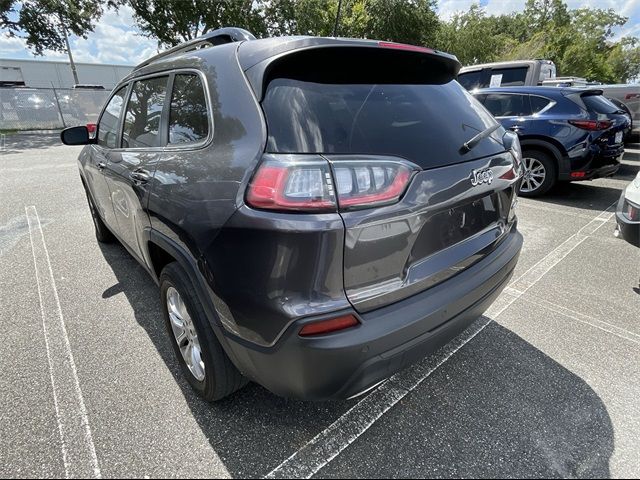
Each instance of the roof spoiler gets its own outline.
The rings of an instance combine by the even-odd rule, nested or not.
[[[209,32],[199,37],[180,44],[154,56],[136,66],[133,70],[137,70],[154,62],[168,56],[212,46],[242,41],[256,40],[256,38],[252,33],[244,29],[237,27],[223,27]]]

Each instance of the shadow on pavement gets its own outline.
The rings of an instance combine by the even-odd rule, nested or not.
[[[34,149],[49,148],[53,146],[62,146],[59,133],[46,132],[44,133],[5,134],[4,143],[0,135],[0,154],[12,154],[21,153],[34,150]]]
[[[320,476],[342,477],[449,477],[453,476],[530,477],[609,477],[608,462],[613,450],[613,429],[604,404],[584,381],[508,330],[493,323],[390,411],[357,441],[320,472]],[[257,385],[251,384],[224,401],[209,405],[198,398],[183,379],[162,320],[157,286],[120,244],[99,246],[119,282],[105,291],[104,298],[123,292],[134,310],[136,320],[145,330],[180,387],[200,428],[231,475],[244,478],[264,476],[350,408],[354,402],[309,403],[279,398]]]

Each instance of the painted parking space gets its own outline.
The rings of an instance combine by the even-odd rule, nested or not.
[[[11,406],[0,415],[0,473],[4,476],[65,476],[65,455],[75,456],[95,476],[216,476],[225,477],[311,475],[320,477],[391,476],[638,476],[640,422],[636,400],[640,390],[632,374],[640,364],[637,351],[639,296],[634,289],[640,276],[640,251],[612,237],[611,206],[638,167],[631,158],[618,177],[562,187],[548,199],[522,199],[518,212],[526,244],[510,290],[473,327],[445,349],[404,372],[364,398],[348,402],[308,403],[278,398],[252,384],[218,405],[200,402],[181,377],[162,324],[157,287],[120,245],[98,246],[75,167],[76,148],[56,146],[55,139],[24,142],[9,138],[7,151],[0,155],[0,280],[3,290],[0,326],[9,336],[0,348],[4,387],[0,389],[3,403]],[[55,409],[55,378],[51,381],[41,305],[57,305],[39,297],[37,273],[47,274],[45,245],[70,351],[74,361],[81,398],[73,384],[58,392],[58,401],[76,402],[70,419],[81,419],[63,444]],[[36,207],[43,243],[31,243],[29,233],[30,206]],[[93,470],[79,398],[83,400],[99,471]],[[32,235],[40,231],[32,222]]]

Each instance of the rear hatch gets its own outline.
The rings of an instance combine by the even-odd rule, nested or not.
[[[584,110],[591,121],[597,122],[591,133],[592,137],[605,151],[610,149],[617,151],[623,144],[623,138],[625,133],[631,126],[631,120],[626,111],[621,108],[603,96],[603,91],[599,89],[589,89],[567,95]],[[590,125],[585,125],[591,129]]]
[[[376,47],[308,49],[289,55],[264,76],[264,91],[260,93],[268,131],[267,152],[273,154],[307,154],[324,159],[330,163],[336,189],[340,193],[339,210],[345,225],[344,282],[347,296],[356,309],[363,312],[403,299],[443,281],[479,261],[499,244],[511,227],[509,216],[516,178],[513,156],[505,150],[502,140],[504,131],[484,108],[454,80],[456,68],[450,65],[455,59],[443,59],[426,52]],[[371,206],[364,200],[377,198],[375,189],[394,168],[378,166],[402,164],[411,169],[412,178],[396,203]],[[497,128],[468,151],[460,147],[475,136],[492,127]]]

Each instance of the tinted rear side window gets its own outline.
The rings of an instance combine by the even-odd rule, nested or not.
[[[209,126],[207,108],[204,89],[201,78],[195,74],[179,74],[175,76],[169,116],[169,144],[176,144],[195,143],[205,139],[208,135]]]
[[[135,82],[131,94],[126,110],[122,142],[123,148],[144,148],[161,146],[161,138],[160,134],[161,116],[165,100],[168,77],[159,77]]]
[[[551,100],[547,98],[534,95],[530,95],[531,113],[534,114],[539,112],[549,105],[551,102]]]
[[[282,153],[329,153],[390,155],[403,157],[425,168],[429,168],[464,161],[466,157],[461,158],[460,147],[477,133],[495,124],[495,120],[456,80],[443,84],[369,84],[319,83],[278,77],[269,83],[263,102],[268,126],[268,151]],[[503,150],[500,141],[488,138],[474,149],[474,156],[489,155]]]
[[[458,81],[465,89],[469,90],[473,90],[477,88],[483,88],[482,81],[482,70],[463,73],[458,75]]]
[[[588,111],[597,113],[602,114],[609,114],[616,113],[619,109],[618,107],[601,95],[585,95],[581,97],[581,98],[586,107]]]
[[[520,94],[488,94],[484,103],[484,106],[495,116],[511,117],[514,116],[526,116],[531,115],[531,107],[529,103],[529,96]]]
[[[499,86],[521,86],[525,85],[527,72],[528,72],[528,67],[519,67],[517,68],[494,68],[491,72],[491,76],[502,76]]]

